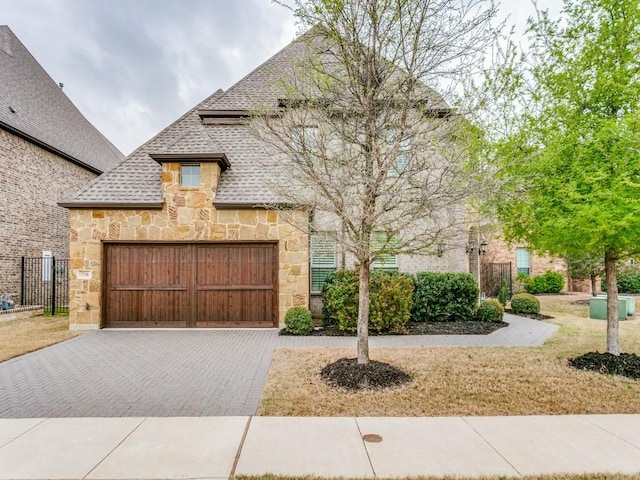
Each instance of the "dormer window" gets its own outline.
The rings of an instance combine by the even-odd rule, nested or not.
[[[200,175],[200,164],[181,164],[180,177],[180,185],[183,187],[199,187],[201,182]]]

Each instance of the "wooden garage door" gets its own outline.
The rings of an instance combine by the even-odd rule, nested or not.
[[[229,244],[106,244],[105,301],[105,327],[277,327],[277,246],[272,243]]]

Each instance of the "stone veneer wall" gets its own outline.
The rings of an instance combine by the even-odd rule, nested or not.
[[[164,201],[163,210],[84,209],[71,209],[70,251],[71,255],[70,302],[70,329],[77,330],[100,328],[102,319],[101,310],[103,241],[156,241],[160,242],[181,241],[278,241],[279,259],[279,322],[283,325],[286,312],[292,306],[309,306],[308,236],[291,225],[302,222],[307,214],[301,211],[287,213],[258,209],[218,210],[213,207],[213,200],[220,173],[219,165],[212,163],[201,163],[201,186],[197,188],[180,187],[179,182],[180,163],[164,163],[162,173],[162,184]],[[78,279],[78,272],[90,272],[91,280]],[[293,217],[287,222],[287,214]]]
[[[55,257],[66,258],[69,254],[69,212],[64,208],[58,206],[57,202],[65,200],[97,175],[0,128],[0,217],[2,224],[0,231],[0,293],[20,293],[20,257],[25,256],[41,257],[43,250],[51,251]]]

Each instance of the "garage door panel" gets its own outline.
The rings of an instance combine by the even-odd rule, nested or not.
[[[275,244],[109,244],[106,248],[106,260],[107,264],[105,288],[106,312],[106,325],[111,327],[150,326],[172,327],[197,326],[277,326],[277,271],[276,267],[277,249]]]
[[[229,326],[273,326],[273,292],[268,290],[261,291],[245,290],[207,290],[198,292],[198,299],[197,326],[204,326],[204,324],[220,323]]]

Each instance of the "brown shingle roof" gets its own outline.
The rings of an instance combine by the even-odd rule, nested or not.
[[[0,127],[22,136],[34,142],[98,173],[106,171],[123,159],[124,155],[99,132],[80,112],[7,26],[0,25]]]
[[[221,174],[215,200],[217,206],[245,205],[249,206],[283,202],[268,189],[267,180],[273,174],[283,174],[272,162],[264,147],[249,131],[249,127],[236,119],[203,125],[198,112],[203,110],[214,111],[218,114],[227,111],[236,115],[245,110],[261,107],[276,107],[284,94],[278,86],[278,80],[293,73],[293,63],[306,53],[306,42],[298,39],[287,46],[226,91],[219,90],[187,113],[138,149],[113,170],[102,175],[61,206],[71,207],[89,206],[106,208],[119,206],[160,208],[162,204],[161,181],[161,167],[148,154],[224,153],[232,166]]]
[[[161,167],[148,154],[173,153],[225,153],[232,166],[221,174],[215,200],[217,205],[232,204],[256,205],[280,201],[267,187],[266,180],[269,174],[265,169],[266,155],[260,142],[251,136],[246,125],[241,123],[233,124],[203,125],[198,110],[246,110],[262,104],[276,105],[280,92],[275,83],[287,69],[291,69],[292,62],[301,52],[302,42],[293,42],[234,85],[226,92],[219,90],[189,111],[175,122],[139,148],[115,168],[99,177],[61,205],[68,207],[112,207],[121,206],[147,208],[160,208],[162,204],[161,179]]]

